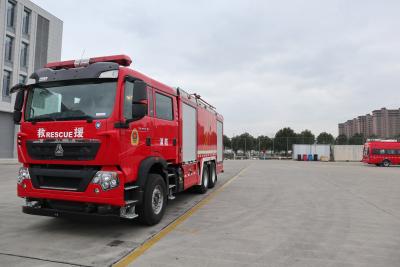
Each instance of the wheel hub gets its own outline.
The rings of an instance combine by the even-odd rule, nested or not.
[[[152,195],[152,207],[153,211],[155,214],[159,214],[160,213],[163,206],[164,198],[161,187],[158,184],[154,189]]]

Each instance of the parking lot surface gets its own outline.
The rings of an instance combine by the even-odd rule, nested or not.
[[[178,195],[175,200],[169,202],[165,215],[161,223],[153,227],[143,226],[136,221],[130,222],[117,219],[68,219],[45,217],[23,214],[21,210],[24,201],[16,196],[16,178],[19,165],[13,164],[2,164],[0,168],[0,266],[69,266],[73,265],[82,266],[108,266],[114,263],[134,249],[166,226],[206,196],[187,192]],[[228,178],[233,176],[248,163],[244,161],[236,164],[229,164],[224,174],[220,176],[216,187],[221,186]]]
[[[278,161],[225,161],[225,173],[219,177],[219,186],[233,177],[230,183],[217,191],[210,200],[141,255],[129,263],[133,266],[400,266],[400,167],[382,168],[355,163],[337,163]],[[0,165],[0,263],[6,266],[69,266],[73,265],[104,266],[114,263],[139,246],[205,197],[191,193],[182,194],[169,204],[164,220],[158,226],[146,227],[139,224],[115,221],[67,220],[26,215],[21,213],[20,208],[23,202],[16,197],[15,186],[17,165]]]

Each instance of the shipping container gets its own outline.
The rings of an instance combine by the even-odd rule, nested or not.
[[[336,145],[334,146],[333,147],[333,153],[334,161],[362,161],[363,147],[362,145]]]
[[[313,159],[315,154],[316,156],[317,154],[317,160],[320,160],[321,157],[325,157],[329,159],[330,157],[330,145],[314,144],[311,145],[307,144],[294,144],[292,148],[293,154],[292,152],[292,157],[294,160],[298,159],[298,155],[313,155]]]

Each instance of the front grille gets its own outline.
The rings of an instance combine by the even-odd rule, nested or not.
[[[46,165],[32,165],[29,169],[31,180],[34,187],[38,189],[46,189],[59,190],[76,191],[81,192],[85,191],[88,185],[98,170],[100,170],[100,167],[88,167],[84,166]]]
[[[70,141],[36,141],[28,140],[26,143],[28,155],[33,159],[38,160],[93,160],[96,156],[100,146],[100,142],[96,140],[92,140]]]

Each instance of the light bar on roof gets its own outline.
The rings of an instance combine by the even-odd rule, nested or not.
[[[113,62],[126,67],[131,65],[132,61],[130,57],[126,55],[112,55],[114,56],[109,56],[97,57],[86,59],[73,60],[54,62],[47,63],[44,68],[48,68],[56,70],[57,69],[65,69],[89,66],[87,65],[102,62]]]

